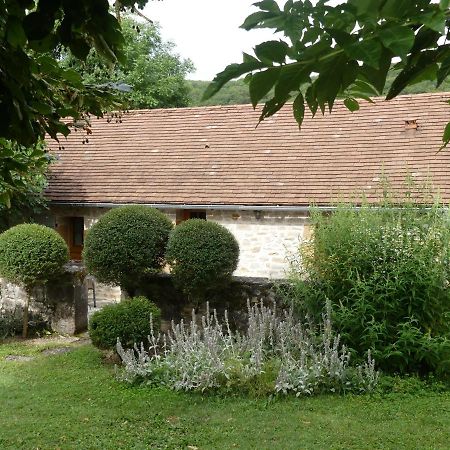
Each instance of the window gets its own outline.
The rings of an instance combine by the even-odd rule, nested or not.
[[[199,219],[206,220],[206,211],[192,211],[191,210],[189,219]]]
[[[206,211],[204,210],[177,210],[176,215],[176,223],[178,224],[184,221],[191,219],[199,219],[206,220]]]

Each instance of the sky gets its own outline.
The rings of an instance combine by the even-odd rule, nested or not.
[[[184,58],[190,58],[196,67],[196,71],[188,75],[188,79],[201,80],[212,80],[216,74],[224,69],[228,64],[242,62],[242,51],[250,52],[255,45],[266,40],[274,39],[273,32],[269,30],[258,30],[246,31],[239,28],[247,16],[258,9],[251,6],[256,0],[164,0],[160,1],[149,1],[143,12],[149,18],[161,25],[161,33],[164,39],[172,41],[176,46],[176,52]]]

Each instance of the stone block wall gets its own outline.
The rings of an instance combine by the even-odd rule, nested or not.
[[[214,308],[220,319],[224,317],[225,310],[227,310],[230,326],[235,329],[245,329],[248,318],[248,307],[261,302],[267,305],[276,304],[281,307],[282,299],[278,289],[283,285],[283,280],[270,280],[266,278],[233,277],[229,284],[218,292],[210,293],[207,298],[211,313]],[[145,296],[156,304],[161,309],[162,321],[162,332],[170,329],[172,320],[178,322],[183,318],[188,324],[192,317],[192,313],[194,309],[198,320],[206,313],[206,302],[198,304],[190,300],[174,287],[170,274],[161,274],[150,279],[141,285],[136,294]]]
[[[238,267],[235,272],[236,276],[278,278],[284,278],[289,267],[289,260],[297,251],[307,229],[308,217],[306,213],[291,212],[237,211],[227,211],[213,210],[208,212],[207,219],[221,224],[231,231],[238,241],[240,248],[240,258]]]
[[[88,303],[87,290],[84,280],[84,272],[82,268],[69,266],[66,273],[53,282],[49,283],[44,287],[37,288],[33,291],[32,300],[29,308],[31,321],[43,323],[54,331],[64,334],[74,334],[87,330],[87,319]],[[20,287],[0,279],[0,312],[7,313],[22,311],[26,297],[25,291]]]

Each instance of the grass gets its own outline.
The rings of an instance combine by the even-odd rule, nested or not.
[[[114,379],[112,367],[102,363],[101,354],[89,345],[76,348],[72,352],[54,356],[40,356],[38,350],[33,350],[34,360],[25,362],[3,360],[8,353],[23,354],[30,351],[25,343],[0,345],[0,449],[197,449],[448,449],[450,440],[450,392],[423,392],[415,395],[393,394],[386,396],[325,396],[304,399],[282,398],[272,401],[239,397],[225,398],[175,392],[147,387],[132,387],[119,383]]]

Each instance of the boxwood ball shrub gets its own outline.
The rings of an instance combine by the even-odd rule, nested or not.
[[[69,260],[68,248],[62,237],[55,231],[48,227],[36,224],[22,224],[13,227],[0,234],[0,275],[9,281],[24,286],[28,296],[24,310],[23,325],[23,334],[26,338],[28,318],[28,304],[32,289],[36,286],[43,284],[62,273],[64,264]]]
[[[169,239],[166,255],[167,260],[171,267],[174,284],[186,294],[197,300],[203,300],[208,291],[217,289],[229,280],[232,274],[237,267],[239,256],[239,245],[232,233],[219,224],[199,219],[190,219],[176,226]]]
[[[151,333],[151,326],[150,317],[152,317],[153,331],[157,334],[160,328],[160,312],[159,308],[145,297],[140,296],[125,300],[120,303],[106,306],[92,315],[89,325],[89,334],[93,344],[98,347],[104,349],[110,349],[115,348],[118,337],[123,346],[127,347],[131,347],[136,343],[147,342],[147,338]]]
[[[153,273],[161,269],[164,263],[164,254],[169,235],[173,226],[171,221],[162,213],[155,209],[143,206],[135,205],[113,209],[101,217],[92,227],[87,234],[84,247],[83,258],[88,271],[96,277],[98,281],[110,284],[118,284],[132,295],[136,286],[142,276]]]

